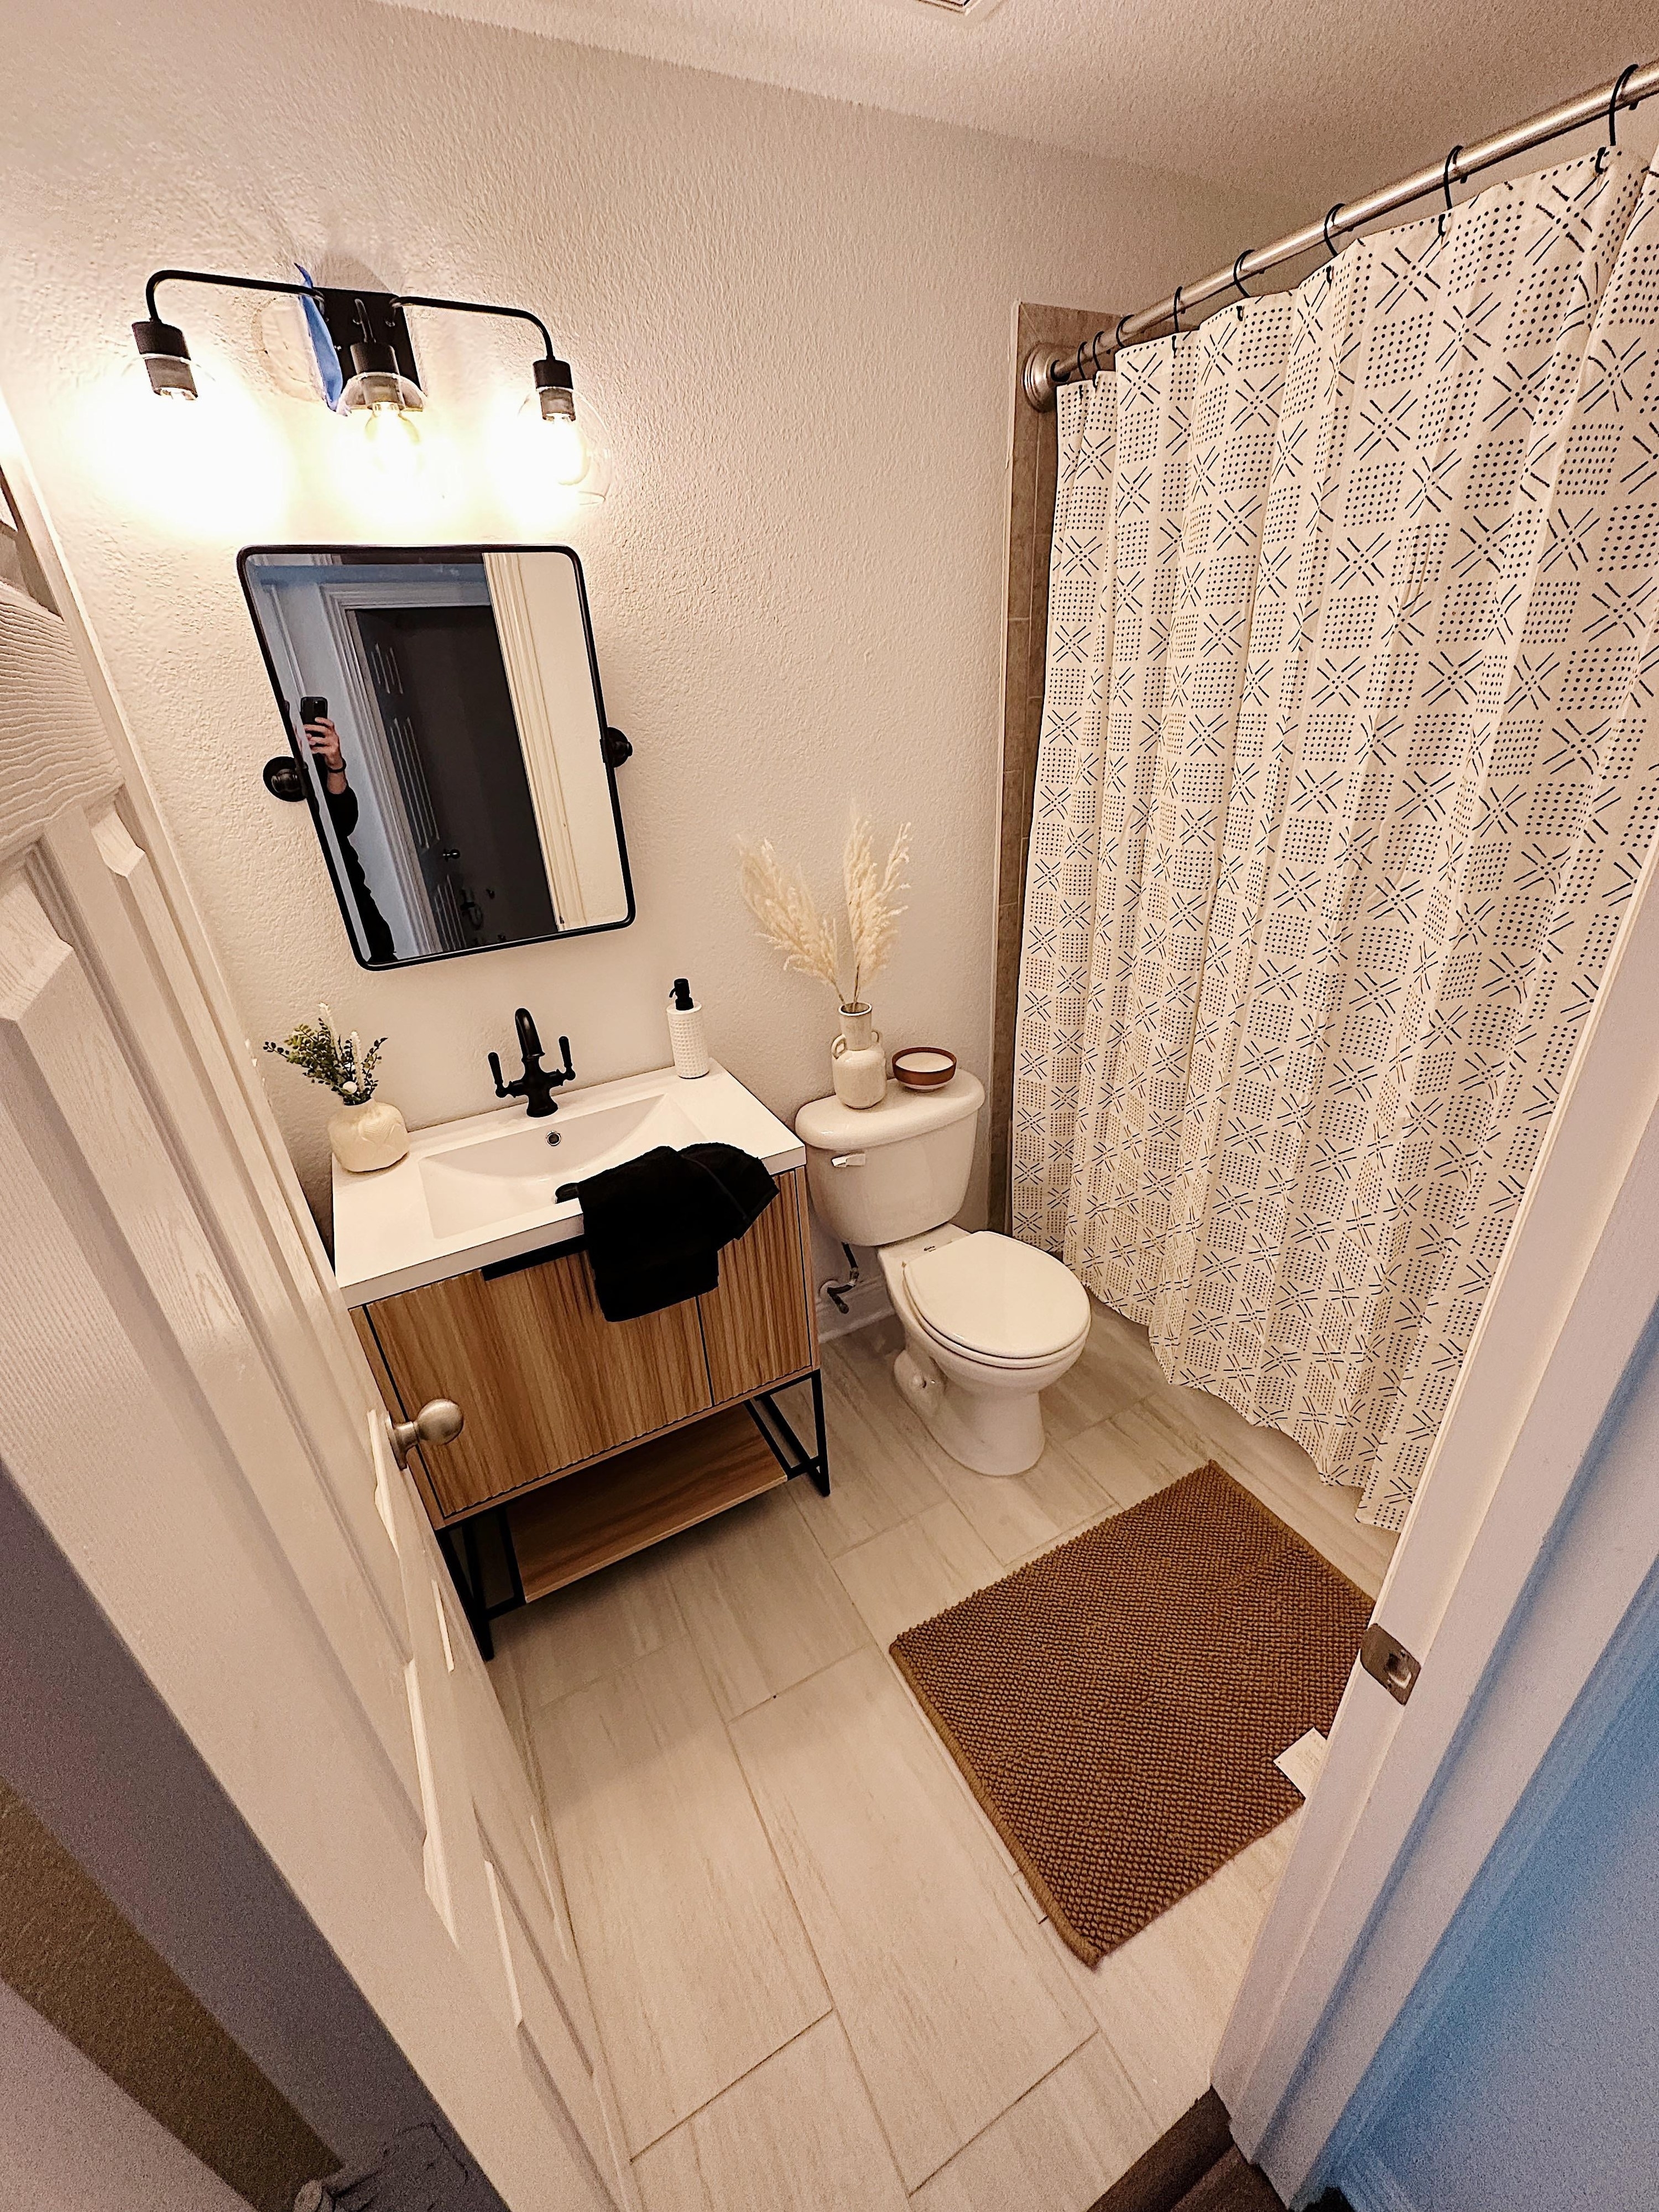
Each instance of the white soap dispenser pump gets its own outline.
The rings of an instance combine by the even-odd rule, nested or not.
[[[675,978],[668,1006],[667,1020],[676,1075],[684,1079],[699,1079],[709,1073],[710,1062],[706,1045],[701,1006],[692,1000],[688,978]]]

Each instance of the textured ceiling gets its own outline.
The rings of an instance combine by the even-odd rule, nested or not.
[[[1659,52],[1659,10],[1650,0],[1499,0],[1484,7],[1471,0],[1000,0],[989,12],[963,20],[920,0],[402,0],[408,4],[865,103],[1042,143],[1139,162],[1310,204],[1358,194],[1427,160],[1581,91]]]

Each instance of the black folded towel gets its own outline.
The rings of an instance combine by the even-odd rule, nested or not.
[[[776,1195],[776,1186],[763,1162],[734,1146],[704,1142],[678,1151],[664,1146],[578,1182],[560,1186],[556,1196],[579,1200],[600,1310],[609,1322],[621,1322],[658,1310],[718,1287],[718,1249],[745,1232]]]

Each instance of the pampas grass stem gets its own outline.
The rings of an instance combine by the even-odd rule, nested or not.
[[[741,894],[765,937],[783,956],[785,967],[830,984],[843,1009],[862,1006],[861,994],[886,964],[896,942],[898,919],[906,909],[896,896],[908,887],[902,876],[909,859],[911,834],[908,823],[899,830],[884,865],[878,866],[868,819],[855,815],[842,855],[842,878],[852,974],[851,994],[844,992],[841,977],[846,973],[839,920],[819,910],[800,872],[785,868],[769,841],[742,848],[739,876]]]

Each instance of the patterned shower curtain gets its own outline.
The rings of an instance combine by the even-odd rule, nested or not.
[[[1119,356],[1115,374],[1062,390],[1047,686],[1027,886],[1013,1127],[1015,1233],[1061,1254],[1099,1297],[1148,1327],[1164,1371],[1297,1438],[1329,1480],[1360,1487],[1359,1518],[1399,1526],[1431,1445],[1659,817],[1659,180],[1616,151],[1486,191],[1450,214],[1357,242],[1298,288]]]

